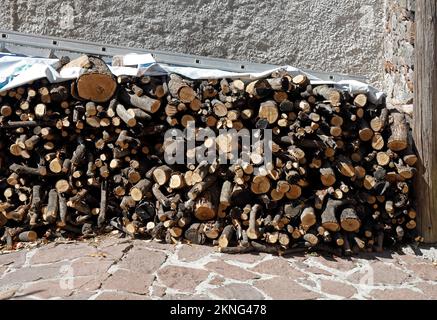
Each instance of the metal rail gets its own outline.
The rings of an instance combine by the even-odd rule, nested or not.
[[[7,52],[32,56],[46,57],[50,57],[54,58],[64,56],[69,56],[73,58],[82,54],[88,54],[97,55],[109,62],[114,55],[122,55],[130,53],[150,53],[158,63],[162,63],[177,66],[198,67],[212,69],[219,69],[234,72],[261,72],[278,67],[278,65],[258,63],[192,55],[129,47],[118,46],[79,40],[74,40],[48,36],[37,35],[5,30],[0,30],[0,52]],[[349,80],[368,81],[365,77],[334,73],[316,71],[305,69],[300,69],[303,71],[313,75],[323,80],[332,81]]]

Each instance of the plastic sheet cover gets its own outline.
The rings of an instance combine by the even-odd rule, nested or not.
[[[170,73],[177,73],[185,77],[192,79],[237,78],[242,79],[256,79],[266,77],[275,70],[284,69],[293,75],[300,74],[306,74],[314,85],[325,84],[333,85],[339,89],[346,91],[354,95],[359,93],[363,93],[367,94],[370,102],[377,105],[383,102],[385,94],[368,84],[354,80],[344,80],[337,82],[322,80],[313,75],[291,66],[281,66],[273,69],[258,73],[244,73],[232,72],[216,69],[196,68],[192,67],[169,65],[156,62],[151,54],[128,54],[121,57],[123,66],[109,66],[111,70],[116,76],[125,75],[137,76],[148,75],[164,75]],[[52,83],[56,83],[78,78],[81,73],[80,67],[62,68],[58,72],[54,67],[59,59],[51,59],[34,57],[20,56],[12,54],[0,53],[0,92],[18,87],[42,78],[46,78]]]

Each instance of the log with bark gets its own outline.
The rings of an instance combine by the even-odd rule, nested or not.
[[[104,61],[98,57],[92,56],[78,58],[81,60],[78,66],[82,68],[79,76],[75,84],[75,90],[80,98],[84,100],[88,100],[99,103],[106,102],[112,98],[117,88],[117,84],[115,76],[111,72]],[[65,68],[75,63],[77,61],[71,61]]]

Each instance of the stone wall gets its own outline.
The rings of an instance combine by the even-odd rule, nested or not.
[[[387,0],[386,13],[384,51],[384,89],[387,94],[388,102],[393,105],[408,105],[413,103],[414,57],[415,25],[415,0]]]

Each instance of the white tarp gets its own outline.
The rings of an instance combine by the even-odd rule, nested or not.
[[[116,67],[110,66],[111,71],[117,76],[122,75],[130,75],[134,76],[149,75],[163,75],[169,73],[177,73],[188,78],[193,79],[230,78],[243,78],[255,79],[265,77],[272,73],[274,70],[284,69],[292,74],[305,73],[310,79],[313,84],[329,84],[334,85],[339,88],[352,94],[367,93],[370,101],[375,104],[379,104],[386,95],[368,84],[354,80],[345,80],[337,82],[329,81],[324,81],[312,75],[290,66],[284,66],[258,73],[240,73],[214,69],[174,66],[157,63],[154,59],[151,54],[129,54],[122,57],[125,67]],[[58,59],[50,59],[18,56],[11,54],[0,53],[0,92],[18,87],[35,80],[43,78],[47,78],[51,83],[61,82],[77,78],[80,73],[80,68],[62,68],[60,72],[56,71],[53,67],[58,61]]]

